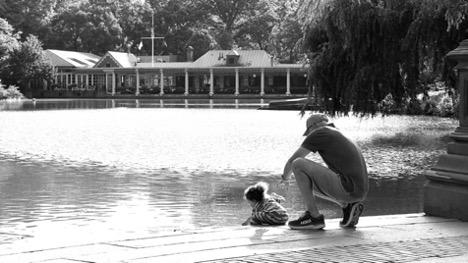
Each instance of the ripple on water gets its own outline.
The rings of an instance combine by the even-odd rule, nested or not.
[[[281,190],[277,185],[285,161],[303,139],[300,134],[304,127],[303,121],[293,112],[241,110],[171,109],[135,109],[121,110],[105,109],[98,110],[2,112],[0,116],[0,184],[0,226],[21,229],[35,229],[36,236],[46,233],[53,223],[61,222],[65,228],[75,227],[85,231],[106,234],[117,232],[132,233],[145,233],[177,229],[186,229],[209,226],[238,225],[249,215],[251,209],[242,198],[245,187],[261,180],[269,183],[271,190],[287,197],[285,205],[293,218],[303,210],[302,200],[296,185],[290,185],[290,191]],[[421,212],[421,186],[423,182],[421,172],[435,163],[437,157],[445,149],[423,149],[404,147],[378,147],[367,144],[364,137],[368,132],[364,123],[341,123],[351,127],[342,130],[355,139],[359,139],[368,165],[371,179],[371,190],[366,205],[366,214]],[[320,200],[319,204],[326,217],[341,217],[340,211],[332,204]],[[317,156],[310,156],[317,161]]]

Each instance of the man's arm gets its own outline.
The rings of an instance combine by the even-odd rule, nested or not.
[[[296,159],[301,157],[303,158],[308,155],[311,151],[301,146],[301,147],[298,148],[294,153],[288,160],[285,165],[282,177],[283,180],[289,180],[291,176],[292,172],[292,162]]]

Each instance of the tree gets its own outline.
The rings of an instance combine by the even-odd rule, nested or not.
[[[13,27],[5,20],[1,18],[0,19],[0,62],[8,56],[10,51],[18,45],[18,40],[19,36],[16,32],[15,34]]]
[[[26,40],[15,47],[14,47],[6,61],[6,66],[2,69],[1,76],[2,81],[8,85],[12,85],[19,86],[23,91],[29,88],[30,82],[35,79],[42,79],[48,81],[52,80],[52,66],[46,56],[42,48],[42,44],[37,37],[31,35],[26,38]]]
[[[137,52],[137,48],[142,36],[149,36],[151,25],[151,14],[152,10],[150,5],[146,1],[134,0],[119,0],[117,1],[113,1],[113,5],[111,9],[122,31],[122,36],[119,40],[121,44],[117,47],[121,51],[130,51]]]
[[[5,20],[1,18],[0,19],[0,74],[2,70],[3,69],[7,67],[7,62],[10,56],[10,54],[14,49],[18,47],[19,43],[18,41],[19,37],[14,31],[13,27]]]
[[[354,113],[372,114],[377,111],[376,105],[390,92],[397,103],[416,101],[416,95],[427,90],[428,86],[421,81],[422,72],[430,72],[435,80],[444,78],[442,72],[444,62],[442,58],[450,50],[457,46],[468,26],[466,18],[468,8],[465,1],[414,0],[410,1],[386,0],[359,1],[355,0],[331,0],[329,1],[309,1],[303,4],[310,13],[301,13],[311,17],[302,17],[300,21],[306,21],[305,46],[310,53],[311,83],[317,87],[320,97],[324,100],[327,109],[330,113],[343,112],[348,113],[352,104]]]
[[[119,50],[124,51],[124,38],[121,27],[109,4],[101,1],[91,1],[78,6],[73,6],[64,11],[53,19],[51,23],[52,27],[50,37],[47,41],[49,48],[54,48],[61,49],[96,53],[101,55],[110,50]]]
[[[274,27],[278,22],[279,18],[276,12],[278,7],[273,1],[260,1],[257,5],[256,9],[251,11],[251,15],[242,19],[239,21],[238,30],[233,37],[239,46],[255,49],[261,49],[265,50],[271,47],[271,34]]]
[[[303,55],[303,46],[302,42],[303,38],[303,26],[298,20],[299,3],[293,0],[281,2],[277,11],[278,17],[278,21],[271,33],[272,48],[272,52],[278,59],[292,63],[297,62]]]
[[[17,31],[21,32],[25,37],[31,34],[39,36],[42,38],[47,30],[48,24],[53,14],[54,7],[57,4],[57,0],[38,0],[34,1],[22,0],[4,0],[2,4],[0,1],[0,16],[6,19]]]
[[[207,30],[195,30],[190,37],[187,42],[187,47],[191,45],[194,49],[193,59],[195,60],[200,57],[211,49],[213,48],[215,41]]]
[[[200,6],[200,3],[196,1],[186,0],[168,0],[159,4],[155,14],[155,22],[156,28],[155,33],[164,37],[164,40],[157,43],[160,50],[168,53],[177,54],[184,54],[191,38],[196,37],[200,32],[200,36],[205,35],[206,31],[202,22],[206,18],[206,14]],[[212,38],[204,38],[206,40]],[[197,47],[193,47],[197,50]]]
[[[234,36],[239,27],[239,23],[242,18],[247,18],[255,14],[254,11],[255,11],[260,0],[199,0],[203,3],[201,5],[204,9],[209,14],[211,19],[208,23],[213,29],[218,45],[223,49],[230,49],[232,48]]]

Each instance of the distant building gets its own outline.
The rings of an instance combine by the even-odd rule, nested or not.
[[[307,94],[306,76],[306,69],[300,64],[278,64],[265,50],[213,50],[209,51],[195,61],[177,62],[177,56],[156,56],[151,60],[151,56],[137,57],[130,53],[108,51],[102,58],[89,53],[54,50],[45,50],[54,66],[55,72],[54,84],[50,87],[46,88],[47,92],[42,92],[44,96],[64,95],[69,96],[108,96],[131,95],[139,96],[148,95],[181,94],[185,95],[194,94],[229,94],[233,95],[248,94],[257,94],[262,96],[266,94]],[[189,58],[194,49],[188,49],[187,57]]]

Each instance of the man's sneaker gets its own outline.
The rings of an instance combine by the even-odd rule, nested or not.
[[[355,203],[350,203],[344,208],[343,209],[343,218],[341,222],[340,220],[340,226],[343,227],[354,227],[358,224],[359,218],[363,211],[364,207],[362,203],[358,202],[353,202]]]
[[[297,229],[295,230],[304,229],[311,229],[316,230],[323,229],[325,226],[324,216],[322,215],[321,215],[317,218],[312,217],[309,212],[310,211],[306,211],[302,216],[297,219],[298,220],[289,221],[288,224],[291,229]]]

